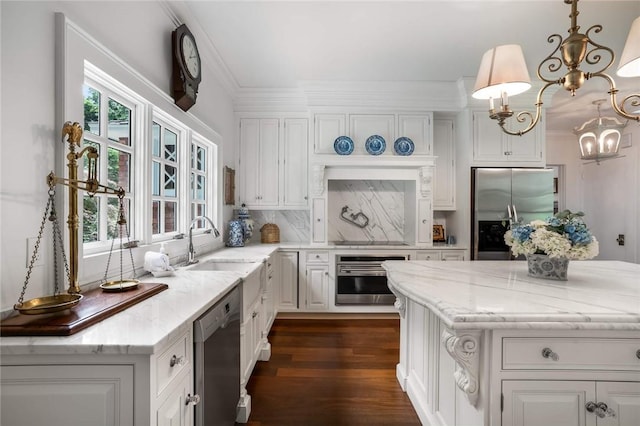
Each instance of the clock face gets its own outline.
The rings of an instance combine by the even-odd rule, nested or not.
[[[194,40],[189,34],[185,34],[182,38],[182,52],[184,64],[190,76],[195,79],[199,77],[200,71],[200,60],[197,48]]]

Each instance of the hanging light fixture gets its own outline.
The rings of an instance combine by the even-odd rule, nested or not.
[[[606,99],[598,99],[592,103],[597,106],[598,117],[586,122],[581,126],[574,129],[574,133],[578,136],[578,141],[581,153],[581,158],[585,160],[598,160],[617,156],[621,137],[621,130],[626,126],[626,122],[622,123],[617,118],[611,117],[602,117],[600,109],[601,105],[606,102]]]
[[[564,0],[564,3],[571,5],[571,26],[568,37],[564,40],[558,33],[548,37],[548,43],[557,43],[556,49],[537,66],[537,77],[545,83],[537,94],[535,115],[529,111],[522,111],[514,114],[518,123],[525,123],[525,129],[512,131],[505,127],[505,121],[514,115],[508,104],[508,97],[521,93],[529,88],[530,82],[525,62],[520,47],[516,45],[499,46],[490,50],[483,56],[472,96],[477,99],[489,99],[489,116],[496,120],[503,131],[511,135],[521,135],[531,131],[540,120],[542,107],[542,94],[550,87],[560,85],[574,96],[576,91],[588,80],[598,76],[608,82],[611,105],[616,114],[631,120],[640,121],[640,115],[634,115],[637,111],[627,111],[628,106],[636,110],[640,105],[640,94],[632,94],[623,98],[619,105],[616,98],[618,90],[612,77],[605,73],[613,64],[615,57],[614,50],[591,41],[590,32],[599,33],[602,29],[602,25],[593,25],[583,34],[579,33],[577,4],[579,0]],[[624,77],[640,77],[640,17],[633,22],[623,53],[618,70],[618,75]],[[584,72],[579,68],[583,61],[592,66],[599,64],[602,60],[605,66],[594,72]],[[560,71],[563,63],[569,70],[562,76],[553,76]],[[499,102],[498,108],[493,104]]]

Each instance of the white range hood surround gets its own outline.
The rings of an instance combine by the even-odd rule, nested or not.
[[[328,201],[329,181],[338,180],[344,180],[363,181],[367,180],[384,181],[400,181],[409,182],[410,192],[404,195],[404,214],[405,218],[404,229],[405,241],[411,244],[426,246],[432,246],[432,227],[433,215],[432,198],[435,157],[419,155],[409,156],[378,157],[367,155],[352,155],[350,156],[327,156],[326,158],[316,157],[310,166],[311,219],[312,243],[317,244],[328,244],[328,216],[329,208]]]

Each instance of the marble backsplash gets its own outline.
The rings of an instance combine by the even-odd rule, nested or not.
[[[405,182],[389,180],[329,180],[328,185],[328,215],[327,219],[328,241],[404,241],[405,199]],[[341,218],[343,207],[348,207],[344,215],[349,218],[356,214],[354,220],[356,225]],[[362,212],[368,219],[367,227],[360,227],[356,224],[364,225],[365,221],[363,216],[357,213]]]
[[[297,242],[308,243],[310,240],[310,234],[309,230],[310,216],[309,211],[305,210],[250,210],[249,212],[251,217],[254,221],[254,231],[251,239],[248,244],[260,243],[261,237],[260,230],[265,223],[272,223],[278,225],[280,232],[280,242]],[[237,209],[234,213],[234,217],[237,217]]]

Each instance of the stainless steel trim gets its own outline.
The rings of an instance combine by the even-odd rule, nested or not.
[[[393,294],[340,294],[336,296],[336,304],[353,305],[393,305],[397,297]]]

